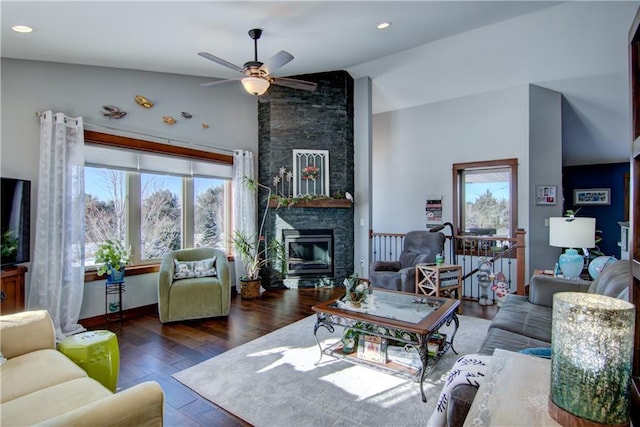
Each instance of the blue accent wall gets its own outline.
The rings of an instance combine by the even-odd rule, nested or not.
[[[620,227],[618,222],[628,220],[628,212],[625,214],[625,175],[628,180],[630,168],[630,163],[620,163],[563,167],[563,192],[564,199],[563,212],[570,209],[580,209],[576,216],[596,218],[596,229],[603,231],[603,239],[599,246],[601,251],[607,255],[612,255],[620,259],[620,248],[618,244],[620,237]],[[587,189],[590,188],[610,188],[611,205],[605,206],[573,206],[573,195],[574,189]]]

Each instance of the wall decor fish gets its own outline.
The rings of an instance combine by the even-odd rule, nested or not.
[[[192,114],[191,114],[187,112],[181,112],[182,117],[187,118],[185,119],[189,119],[193,117]]]
[[[163,119],[164,123],[171,125],[175,124],[176,122],[176,121],[173,117],[169,116],[163,116]]]
[[[100,112],[103,116],[108,117],[110,118],[108,119],[119,119],[123,117],[127,114],[126,112],[122,111],[117,107],[112,105],[104,105],[101,111]]]
[[[140,105],[145,108],[149,108],[153,107],[154,104],[146,98],[145,97],[140,95],[136,95],[134,98],[136,103]]]

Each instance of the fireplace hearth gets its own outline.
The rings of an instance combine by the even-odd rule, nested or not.
[[[292,229],[287,230],[283,230],[283,240],[284,244],[287,269],[286,274],[289,277],[334,277],[333,255],[334,249],[333,234],[333,230],[327,229],[308,229],[304,230]]]

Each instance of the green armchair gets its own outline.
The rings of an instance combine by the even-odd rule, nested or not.
[[[158,282],[158,308],[160,321],[164,323],[192,319],[196,319],[228,315],[230,309],[231,287],[228,262],[226,254],[221,250],[210,248],[195,248],[191,249],[174,250],[165,255],[161,263]],[[174,279],[176,261],[193,262],[212,258],[216,258],[215,262],[216,276],[211,276]]]

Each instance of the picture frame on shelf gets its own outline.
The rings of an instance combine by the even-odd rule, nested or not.
[[[364,334],[360,334],[357,350],[357,357],[361,359],[383,364],[387,362],[387,339],[379,336]]]
[[[294,197],[303,197],[309,195],[324,196],[329,197],[329,150],[317,150],[293,149],[293,185]]]
[[[574,189],[574,197],[573,204],[576,206],[605,206],[611,204],[610,195],[610,188],[590,188],[588,189]]]
[[[556,195],[557,193],[557,185],[536,185],[536,205],[555,205],[557,201]]]

